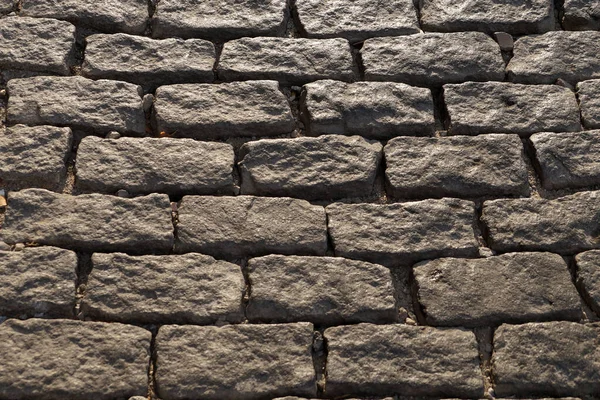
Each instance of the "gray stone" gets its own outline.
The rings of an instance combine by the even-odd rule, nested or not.
[[[115,323],[85,322],[70,320],[55,320],[33,319],[22,321],[10,319],[0,325],[0,352],[3,356],[3,360],[0,364],[0,397],[13,400],[38,399],[42,400],[61,399],[93,399],[108,400],[136,395],[143,395],[147,392],[148,378],[148,370],[151,335],[150,331],[137,327]]]
[[[154,116],[158,130],[179,137],[191,137],[199,139],[222,139],[239,136],[274,136],[291,133],[295,128],[295,124],[288,101],[275,81],[252,81],[217,84],[187,84],[164,86],[157,89],[154,107]]]
[[[156,342],[157,346],[156,376],[158,396],[166,400],[185,398],[200,398],[208,400],[218,400],[226,398],[249,400],[291,395],[316,397],[316,383],[311,353],[313,333],[313,326],[308,323],[292,324],[210,326],[205,327],[191,326],[163,326],[159,330]]]
[[[453,135],[474,135],[486,133],[515,133],[524,135],[545,131],[556,132],[577,131],[581,130],[579,110],[575,94],[567,88],[555,85],[526,85],[503,82],[470,82],[462,84],[444,85],[444,97],[450,120],[449,133]]]
[[[443,257],[466,257],[478,255],[478,248],[473,229],[475,215],[474,204],[468,201],[455,199],[430,200],[416,202],[385,204],[347,204],[335,203],[327,207],[329,233],[332,239],[336,256],[359,259],[389,266],[406,265],[425,259]]]
[[[52,19],[20,17],[14,17],[0,18],[0,69],[13,69],[54,73],[64,75],[69,74],[69,60],[75,40],[75,26],[67,22]]]
[[[492,360],[493,366],[492,372],[497,396],[573,396],[594,395],[600,391],[600,349],[598,345],[600,338],[600,326],[593,324],[581,324],[570,322],[549,322],[545,323],[531,323],[520,325],[503,325],[494,333],[494,352]]]
[[[308,133],[312,135],[331,134],[359,135],[370,138],[383,140],[400,135],[433,135],[435,130],[434,105],[430,89],[412,87],[401,83],[383,82],[358,82],[350,84],[344,82],[329,80],[324,80],[304,85],[301,103],[302,117]]]
[[[339,38],[333,39],[278,38],[260,37],[258,38],[243,38],[225,43],[217,68],[219,78],[226,81],[257,79],[272,79],[287,84],[293,85],[302,84],[321,79],[333,79],[345,81],[351,81],[357,78],[357,74],[348,40]]]
[[[145,133],[145,119],[140,95],[141,87],[128,83],[118,81],[102,80],[93,81],[80,76],[60,77],[41,76],[31,78],[15,79],[8,81],[8,88],[9,98],[7,110],[7,118],[10,124],[21,123],[31,125],[49,125],[66,126],[86,130],[92,130],[98,133],[105,134],[114,130],[124,133],[140,135]]]
[[[54,193],[43,189],[28,189],[17,192],[11,192],[3,232],[3,240],[9,244],[33,242],[42,245],[49,245],[87,251],[124,251],[133,253],[164,252],[169,251],[173,244],[173,227],[171,219],[171,209],[168,196],[156,194],[132,199],[126,199],[107,195],[93,194],[74,196]]]
[[[498,81],[503,80],[505,75],[504,70],[505,66],[499,46],[491,37],[479,32],[462,32],[458,33],[431,33],[411,35],[398,37],[376,38],[366,40],[361,50],[362,59],[365,69],[365,79],[375,81],[394,81],[423,86],[435,86],[446,83],[470,81]]]
[[[103,78],[127,81],[146,86],[155,86],[163,84],[191,82],[212,82],[214,78],[213,67],[216,58],[214,45],[210,42],[199,39],[192,39],[188,40],[176,39],[153,40],[149,38],[124,34],[99,34],[86,37],[85,59],[82,68],[82,75],[94,79]]]
[[[592,250],[576,255],[577,273],[577,283],[583,290],[588,301],[587,302],[596,313],[600,316],[600,251],[596,250]]]
[[[3,13],[7,13],[13,10],[15,10],[14,9],[16,5],[16,0],[0,0],[0,12]]]
[[[582,121],[585,128],[590,129],[595,129],[600,128],[600,79],[596,79],[594,80],[590,80],[578,83],[576,87],[580,104]]]
[[[234,193],[233,171],[234,153],[232,146],[224,143],[208,142],[201,142],[190,139],[150,138],[121,138],[116,140],[104,139],[90,136],[83,139],[79,146],[77,156],[77,176],[76,187],[81,190],[108,193],[114,193],[120,189],[126,189],[129,193],[142,194],[157,192],[173,194],[205,194]]]
[[[18,189],[29,187],[39,187],[51,190],[57,189],[66,176],[67,169],[66,160],[71,149],[72,141],[72,134],[70,128],[59,128],[48,126],[30,127],[23,125],[16,125],[5,130],[0,136],[0,180],[3,186]]]
[[[453,396],[467,398],[479,398],[483,392],[483,381],[480,370],[477,343],[473,332],[459,329],[440,329],[402,325],[383,325],[360,324],[356,325],[335,327],[327,329],[324,334],[328,344],[327,379],[325,393],[326,397],[340,397],[346,395],[385,395],[391,393],[400,393],[404,396]]]
[[[519,323],[535,321],[560,320],[570,320],[577,321],[582,317],[579,295],[573,283],[566,263],[559,255],[548,253],[511,253],[479,259],[444,258],[425,262],[415,265],[414,272],[415,280],[418,286],[418,298],[429,326],[466,326],[470,327],[498,325],[502,323]]]
[[[472,137],[468,136],[440,137],[423,138],[401,137],[390,140],[384,149],[386,162],[386,180],[394,198],[464,197],[528,195],[530,190],[528,180],[528,173],[524,158],[523,144],[517,135],[492,134]]]
[[[178,234],[175,247],[176,252],[188,252],[195,251],[229,259],[270,254],[324,255],[327,248],[326,215],[323,207],[311,205],[307,201],[289,198],[276,198],[245,196],[230,197],[202,196],[184,196],[179,209],[177,230]]]
[[[89,277],[81,307],[84,315],[97,319],[112,321],[160,324],[212,324],[218,321],[240,323],[244,318],[242,307],[242,297],[245,286],[244,278],[238,265],[216,260],[208,256],[197,254],[134,257],[119,253],[105,254],[96,253],[92,257],[93,268]]]
[[[509,34],[505,32],[496,32],[495,31],[494,36],[500,47],[502,51],[507,52],[512,52],[514,47],[514,42],[513,37]]]
[[[242,146],[239,165],[241,177],[241,194],[277,196],[288,196],[310,200],[335,199],[366,196],[373,192],[378,169],[382,156],[382,147],[380,143],[366,140],[358,136],[350,136],[327,135],[315,138],[303,137],[292,139],[270,139],[248,142]]]
[[[600,29],[600,0],[565,0],[563,5],[564,13],[562,23],[564,29],[571,30],[583,30],[587,31]]]
[[[2,284],[0,288],[0,315],[22,316],[20,315],[35,316],[72,317],[75,304],[75,288],[77,261],[77,257],[74,252],[50,247],[29,247],[20,252],[0,251],[0,276],[2,276]]]

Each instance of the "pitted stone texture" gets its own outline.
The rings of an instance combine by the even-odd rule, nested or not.
[[[2,276],[2,284],[0,288],[0,315],[6,315],[19,316],[23,314],[29,316],[72,317],[75,301],[75,287],[77,263],[77,255],[73,252],[51,247],[29,247],[17,252],[0,251],[0,276]]]
[[[580,104],[583,125],[588,129],[593,129],[600,128],[600,79],[596,79],[577,83],[577,91]]]
[[[498,396],[581,396],[597,394],[600,390],[600,349],[598,345],[600,338],[600,327],[595,324],[581,324],[570,322],[548,322],[546,323],[530,323],[522,325],[503,325],[494,333],[494,351],[492,361],[492,372],[495,385],[495,391]]]
[[[84,315],[104,320],[112,321],[160,324],[176,323],[181,324],[212,324],[218,322],[241,322],[244,317],[242,307],[242,297],[245,285],[241,270],[238,265],[216,260],[209,256],[197,254],[134,257],[119,253],[105,254],[96,253],[92,257],[93,269],[89,277],[82,305]]]
[[[600,233],[600,191],[588,191],[566,196],[553,200],[532,198],[522,199],[501,199],[484,202],[482,220],[487,227],[489,240],[492,249],[502,252],[515,251],[550,251],[562,254],[569,254],[591,249],[600,248],[600,241],[598,237]]]
[[[218,1],[202,0],[161,0],[158,4],[152,23],[152,34],[156,37],[164,37],[175,36],[187,38],[198,37],[221,41],[250,36],[282,36],[285,30],[288,17],[286,0],[269,0],[265,1],[243,0],[222,0]]]
[[[185,196],[180,204],[177,227],[178,233],[175,248],[176,252],[188,252],[195,251],[229,259],[234,259],[249,256],[259,256],[269,254],[324,255],[327,249],[326,218],[323,207],[310,205],[307,201],[288,198],[276,198],[245,196],[230,197],[198,196]]]
[[[59,128],[48,126],[30,127],[23,125],[15,125],[0,133],[0,158],[2,162],[0,166],[0,180],[3,186],[18,189],[29,187],[38,187],[52,190],[57,189],[59,185],[66,177],[67,168],[65,162],[71,149],[72,135],[70,128]]]
[[[478,246],[473,232],[474,214],[474,204],[468,201],[455,199],[441,199],[414,202],[387,204],[347,204],[335,203],[327,207],[328,225],[336,256],[360,259],[389,266],[406,265],[425,259],[443,257],[466,257],[478,255]]]
[[[273,136],[291,133],[295,128],[295,124],[288,101],[275,81],[251,81],[217,84],[187,84],[164,86],[157,89],[154,107],[154,115],[158,130],[180,137],[190,137],[198,139],[223,139],[239,136]]]
[[[54,73],[64,75],[69,74],[69,60],[75,40],[75,26],[67,22],[44,18],[12,17],[0,18],[0,68]]]
[[[425,138],[401,137],[390,140],[384,149],[386,162],[386,178],[394,198],[464,197],[529,195],[528,173],[524,158],[523,145],[517,135],[491,134],[477,137],[464,136]]]
[[[595,30],[600,29],[600,0],[565,0],[563,6],[564,10],[564,14],[562,23],[565,29],[570,30]]]
[[[166,252],[171,249],[173,242],[173,227],[171,219],[171,208],[168,196],[156,194],[132,199],[96,194],[74,196],[54,193],[43,189],[28,189],[17,192],[11,192],[3,232],[3,238],[8,244],[32,242],[43,245],[48,245],[88,251],[124,251],[133,253],[152,252]]]
[[[159,192],[173,194],[216,194],[220,193],[233,194],[234,190],[233,174],[234,154],[232,146],[224,143],[208,142],[201,142],[190,139],[150,138],[131,138],[105,139],[89,136],[81,141],[77,154],[77,176],[76,185],[79,190],[108,193],[115,193],[122,188],[133,194]]]
[[[444,258],[417,264],[414,269],[415,280],[419,288],[418,297],[429,326],[492,326],[507,322],[514,323],[554,320],[571,320],[578,321],[581,317],[580,299],[565,262],[559,255],[548,253],[511,253],[478,259]]]
[[[353,81],[357,76],[349,42],[342,38],[331,39],[276,38],[260,37],[258,38],[243,38],[225,43],[217,68],[219,78],[226,81],[260,79],[272,79],[287,84],[302,84],[321,79],[332,79],[346,81]]]
[[[350,136],[327,135],[316,138],[304,137],[292,139],[268,139],[249,142],[241,147],[241,159],[239,163],[241,178],[241,194],[277,196],[287,196],[312,200],[368,196],[372,192],[382,156],[382,147],[380,143],[366,140],[358,136]]]
[[[487,133],[514,133],[526,135],[532,133],[545,131],[556,132],[577,131],[581,130],[579,110],[575,94],[567,88],[556,85],[526,85],[501,82],[469,82],[464,84],[454,85],[444,85],[444,97],[451,123],[449,129],[450,134],[457,135],[465,134],[472,135]]]
[[[124,34],[117,34],[111,35],[99,34],[86,37],[85,59],[82,68],[82,74],[87,77],[95,79],[102,78],[127,81],[146,86],[190,82],[213,82],[214,74],[212,69],[215,62],[215,49],[213,43],[199,39],[192,39],[188,40],[176,39],[153,40],[149,38]]]
[[[432,95],[429,89],[413,87],[401,83],[383,82],[358,82],[349,84],[344,82],[329,80],[324,80],[304,85],[301,103],[302,115],[307,130],[310,135],[332,134],[359,135],[370,138],[383,140],[400,135],[433,135],[435,128],[434,107]]]
[[[0,352],[4,361],[0,364],[0,398],[23,400],[35,398],[40,400],[61,399],[95,399],[108,400],[146,394],[148,381],[148,369],[151,335],[150,331],[137,327],[115,323],[87,322],[68,320],[29,319],[24,321],[10,319],[0,325]]]
[[[434,86],[442,84],[469,81],[498,81],[503,80],[505,75],[504,70],[505,66],[498,44],[488,36],[479,32],[462,32],[458,33],[432,33],[411,35],[398,37],[376,38],[366,40],[361,50],[362,58],[365,69],[365,79],[373,81],[394,81],[423,86]]]
[[[463,31],[483,31],[489,33],[501,31],[516,35],[520,35],[545,32],[555,29],[554,8],[552,0],[479,0],[464,2],[458,2],[450,0],[424,0],[421,10],[421,21],[424,31],[438,31],[442,32]]]
[[[338,257],[307,257],[271,255],[248,260],[249,279],[252,284],[252,289],[247,310],[248,319],[252,322],[286,322],[307,321],[322,325],[334,325],[361,322],[386,323],[398,321],[398,312],[395,305],[392,277],[388,268],[379,265],[358,261],[348,260]]]
[[[409,396],[449,396],[478,398],[483,392],[483,382],[480,371],[477,344],[474,334],[470,331],[455,329],[440,329],[402,325],[383,325],[360,324],[326,329],[324,335],[328,344],[328,354],[327,367],[328,374],[325,395],[329,397],[377,395],[385,395],[391,392]]]
[[[306,323],[292,324],[252,325],[231,325],[222,327],[174,326],[162,326],[159,330],[157,338],[157,353],[156,370],[157,394],[164,400],[195,398],[214,400],[231,398],[251,400],[289,395],[316,397],[316,383],[311,353],[313,333],[312,324]]]
[[[134,84],[116,81],[100,80],[95,81],[78,76],[66,77],[57,77],[42,76],[36,77],[9,80],[8,89],[9,98],[7,112],[7,118],[10,123],[19,123],[31,125],[50,125],[65,126],[104,133],[115,131],[139,135],[145,133],[145,120],[140,93],[141,88]]]
[[[578,268],[577,277],[577,282],[580,287],[582,287],[585,294],[592,309],[600,316],[600,251],[596,250],[592,250],[576,255],[576,263]]]
[[[76,25],[84,25],[102,32],[111,33],[121,32],[140,35],[146,30],[148,15],[148,4],[146,0],[104,0],[99,5],[97,0],[22,0],[20,15],[35,17],[45,17],[66,20]]]
[[[11,11],[15,8],[16,4],[16,0],[0,0],[0,12],[3,13],[7,13]]]

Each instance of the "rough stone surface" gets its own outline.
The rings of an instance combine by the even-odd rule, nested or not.
[[[526,85],[501,82],[469,82],[458,85],[444,85],[444,97],[450,119],[449,134],[459,135],[464,134],[473,135],[485,133],[510,133],[527,134],[546,131],[555,132],[577,131],[581,130],[579,110],[575,94],[567,88],[556,85]]]
[[[244,278],[238,265],[216,260],[209,256],[198,254],[135,257],[120,253],[106,254],[95,253],[92,257],[93,269],[89,277],[82,305],[82,309],[85,315],[97,319],[113,321],[160,324],[176,323],[181,324],[211,324],[217,322],[241,322],[244,317],[242,307],[242,295],[245,287]]]
[[[32,319],[22,321],[10,319],[0,325],[0,350],[3,360],[0,364],[0,398],[22,400],[35,398],[41,400],[60,399],[94,399],[109,400],[137,395],[143,395],[147,392],[149,355],[150,349],[151,333],[142,328],[114,323],[86,322],[70,320],[54,320]]]
[[[313,135],[330,134],[360,135],[366,137],[383,140],[400,135],[432,135],[435,129],[434,106],[430,90],[422,88],[412,87],[402,83],[382,82],[358,82],[350,84],[344,82],[329,80],[324,80],[304,85],[301,103],[302,117],[308,133]]]
[[[583,290],[588,300],[587,304],[591,304],[591,308],[600,316],[600,251],[596,250],[592,250],[576,255],[576,263],[578,268],[577,279],[578,284]]]
[[[404,36],[398,37],[376,38],[366,40],[361,50],[362,59],[365,69],[365,79],[377,81],[396,81],[413,85],[434,86],[442,84],[469,81],[499,81],[504,79],[504,64],[499,46],[491,37],[479,32],[462,32],[458,33],[430,33]]]
[[[598,345],[600,338],[600,326],[593,324],[581,324],[570,322],[549,322],[547,323],[530,323],[522,325],[504,325],[497,329],[494,335],[493,373],[496,395],[501,396],[574,396],[592,395],[600,392],[600,349]]]
[[[521,195],[525,196],[529,195],[528,173],[524,158],[523,146],[518,135],[492,134],[483,136],[466,136],[421,138],[401,137],[389,141],[384,150],[386,162],[386,178],[393,197],[398,198],[451,197],[469,197]]]
[[[330,397],[349,395],[385,395],[391,393],[401,393],[407,396],[450,396],[479,398],[483,392],[483,382],[480,371],[477,344],[474,334],[470,331],[454,329],[440,329],[401,325],[385,325],[360,324],[351,326],[344,326],[327,329],[324,334],[328,344],[327,379],[325,394]]]
[[[239,163],[241,178],[241,194],[280,196],[287,196],[311,200],[326,199],[336,199],[369,195],[373,190],[377,173],[382,156],[382,147],[380,143],[366,140],[358,136],[351,137],[334,135],[329,135],[316,138],[303,137],[292,139],[270,139],[248,142],[241,149],[241,159]]]
[[[247,196],[227,197],[201,196],[184,196],[179,209],[177,242],[175,248],[177,252],[186,252],[195,251],[229,259],[233,259],[248,256],[259,256],[271,253],[305,255],[324,255],[327,247],[326,218],[323,207],[310,205],[307,201],[289,198],[274,198]]]
[[[590,129],[595,129],[600,128],[600,79],[596,79],[577,83],[577,91],[580,104],[582,121],[585,128]]]
[[[222,139],[238,136],[273,136],[291,133],[296,128],[287,99],[275,81],[251,81],[249,82],[235,82],[216,85],[206,84],[185,84],[160,87],[156,92],[155,111],[154,115],[158,130],[179,137],[191,137],[199,139]]]
[[[571,30],[595,30],[600,29],[600,0],[565,0],[563,6],[564,10],[564,14],[562,22],[564,29]]]
[[[225,43],[217,69],[219,78],[227,81],[257,79],[272,79],[287,84],[302,84],[321,79],[332,79],[346,81],[353,81],[357,76],[349,42],[342,38],[330,39],[276,38],[260,37],[258,38],[243,38]]]
[[[9,99],[7,111],[7,118],[10,123],[19,123],[31,125],[48,125],[67,126],[106,134],[111,131],[141,135],[145,132],[145,119],[139,89],[135,84],[116,81],[102,80],[93,81],[79,76],[61,77],[40,76],[31,78],[13,79],[8,82],[8,89]]]
[[[16,4],[16,0],[0,0],[0,12],[3,13],[7,13],[13,10]]]
[[[406,265],[420,260],[441,257],[466,257],[478,255],[478,248],[473,229],[474,217],[474,204],[468,201],[455,199],[443,199],[391,204],[347,204],[335,203],[326,208],[329,232],[333,242],[336,256],[360,259],[389,266]]]
[[[79,146],[77,156],[77,189],[115,194],[119,189],[125,189],[131,194],[160,192],[174,194],[216,194],[220,193],[233,194],[234,190],[233,174],[234,152],[231,145],[223,143],[201,142],[190,139],[152,138],[133,138],[103,139],[91,136],[83,139]]]
[[[313,332],[313,326],[308,323],[292,324],[252,325],[234,325],[222,327],[164,326],[159,329],[157,340],[157,348],[156,377],[158,394],[162,399],[201,398],[209,400],[218,400],[226,398],[250,399],[272,398],[288,394],[301,396],[316,397],[316,384],[311,353]]]
[[[27,189],[17,192],[11,192],[3,232],[3,240],[8,244],[33,242],[38,244],[55,246],[90,251],[123,251],[135,253],[146,252],[165,252],[171,249],[173,242],[173,228],[171,220],[171,209],[168,196],[156,194],[132,199],[128,199],[105,195],[94,194],[75,196],[59,194],[42,189]]]

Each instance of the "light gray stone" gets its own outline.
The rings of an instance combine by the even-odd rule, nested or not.
[[[587,304],[590,304],[592,309],[600,316],[600,250],[592,250],[579,254],[575,257],[577,266],[577,282],[580,288],[582,288],[587,300]]]
[[[141,87],[128,83],[118,81],[102,80],[95,81],[78,76],[60,77],[41,76],[31,78],[13,79],[8,82],[8,90],[9,98],[7,110],[7,121],[12,124],[19,123],[30,125],[49,125],[66,126],[86,130],[91,130],[101,134],[105,134],[111,131],[140,135],[145,133],[145,116],[142,108]]]
[[[343,38],[329,39],[279,38],[259,37],[257,38],[243,38],[225,43],[217,68],[219,78],[226,81],[257,79],[273,79],[285,84],[295,85],[302,84],[321,79],[333,79],[345,81],[352,81],[358,78],[354,63],[349,42]]]
[[[542,131],[558,132],[577,131],[581,130],[579,110],[575,94],[569,89],[556,85],[527,85],[502,82],[468,82],[463,84],[456,84],[444,85],[444,98],[450,119],[449,133],[453,135],[474,135],[486,133],[515,133],[525,135]]]
[[[385,395],[390,393],[401,393],[405,396],[453,396],[467,398],[479,398],[483,392],[483,381],[480,370],[477,343],[473,332],[459,329],[440,329],[402,325],[383,325],[360,324],[356,325],[335,327],[327,329],[324,334],[328,344],[327,377],[325,396],[334,397],[349,395]]]
[[[16,5],[16,0],[0,0],[0,12],[3,13],[7,13],[13,10],[15,10],[14,9]]]
[[[600,0],[565,0],[563,5],[564,13],[562,23],[564,29],[571,30],[583,30],[587,31],[600,29]]]
[[[577,83],[577,91],[580,104],[582,121],[585,128],[590,129],[595,129],[600,128],[600,113],[599,109],[600,105],[600,79],[596,79]]]
[[[295,124],[288,101],[275,81],[252,81],[217,84],[187,84],[164,86],[157,89],[154,107],[154,116],[158,130],[179,137],[191,137],[199,139],[222,139],[240,136],[274,136],[291,133],[295,128]]]
[[[166,252],[170,250],[173,244],[173,227],[171,219],[171,209],[168,196],[156,194],[132,199],[126,199],[107,195],[93,194],[74,196],[54,193],[43,189],[28,189],[17,192],[11,192],[3,229],[3,239],[8,244],[33,242],[42,245],[48,245],[88,251],[124,251],[133,253]]]
[[[344,82],[329,80],[323,80],[304,85],[301,103],[302,117],[308,133],[312,135],[331,134],[359,135],[370,138],[383,140],[400,135],[433,135],[435,129],[434,106],[430,89],[412,87],[402,83],[382,82],[358,82],[349,84]]]
[[[4,361],[0,364],[0,397],[15,400],[38,399],[42,400],[61,399],[92,399],[109,400],[137,395],[144,395],[147,391],[151,333],[143,328],[115,323],[86,322],[70,320],[55,320],[33,319],[22,321],[10,319],[0,325],[0,352]]]
[[[201,398],[209,400],[218,400],[226,398],[249,400],[291,395],[316,397],[316,383],[311,353],[313,332],[312,324],[306,323],[291,324],[210,326],[205,327],[191,326],[162,326],[159,330],[156,342],[157,346],[156,377],[158,394],[162,399],[169,400],[184,398]]]
[[[440,137],[424,138],[400,137],[390,140],[384,149],[386,162],[386,180],[394,198],[464,197],[528,195],[530,190],[528,180],[528,173],[524,158],[523,144],[517,135],[492,134],[472,137],[468,136]]]
[[[446,83],[470,81],[498,81],[503,80],[505,75],[504,70],[505,66],[499,46],[491,37],[479,32],[461,32],[459,33],[431,33],[394,37],[374,38],[366,40],[361,50],[362,58],[365,70],[365,79],[373,81],[394,81],[423,86],[435,86]]]

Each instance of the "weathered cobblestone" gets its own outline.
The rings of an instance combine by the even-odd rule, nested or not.
[[[580,104],[582,121],[585,128],[592,129],[600,128],[600,113],[599,109],[600,105],[600,79],[596,79],[577,83],[577,91]]]
[[[392,195],[397,198],[450,197],[475,197],[486,196],[529,195],[529,189],[527,168],[524,159],[522,143],[517,135],[491,134],[483,136],[465,136],[425,138],[400,137],[389,141],[384,150],[386,161],[386,176]]]
[[[22,400],[35,398],[42,400],[59,399],[97,399],[106,400],[146,394],[151,333],[143,328],[113,323],[85,322],[66,320],[54,320],[32,319],[21,321],[12,319],[0,324],[0,350],[3,360],[0,366],[0,398]]]
[[[0,12],[3,13],[7,13],[13,10],[16,4],[16,0],[0,0]]]
[[[562,22],[564,29],[571,30],[596,30],[600,28],[600,2],[597,0],[565,0],[563,5],[564,9],[564,14]]]
[[[350,84],[344,82],[329,80],[324,80],[305,85],[301,102],[302,116],[308,133],[313,135],[330,134],[360,135],[365,137],[384,140],[399,135],[432,135],[435,129],[434,108],[432,96],[429,89],[413,87],[401,83],[383,82],[358,82]]]
[[[576,255],[576,262],[578,269],[577,280],[578,284],[582,287],[585,292],[586,296],[591,304],[591,308],[600,316],[600,251],[596,250],[592,250]]]
[[[247,399],[272,398],[284,395],[316,397],[316,384],[311,353],[313,328],[309,323],[292,324],[252,325],[234,325],[222,327],[172,326],[164,326],[159,329],[157,340],[157,350],[156,375],[158,394],[162,399],[168,400],[190,398],[201,398],[209,400],[228,398]]]

